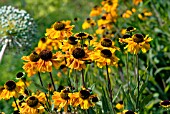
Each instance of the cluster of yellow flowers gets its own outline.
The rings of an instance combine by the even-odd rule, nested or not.
[[[52,75],[53,68],[58,69],[62,67],[67,69],[62,71],[66,73],[69,69],[71,73],[72,70],[83,71],[86,67],[87,64],[93,63],[100,68],[107,66],[113,66],[117,67],[119,59],[116,55],[116,51],[120,51],[120,49],[112,39],[114,36],[114,23],[116,23],[118,17],[117,13],[118,9],[118,0],[103,0],[101,3],[102,6],[95,6],[90,13],[90,18],[86,19],[82,26],[83,29],[87,29],[94,26],[98,25],[97,29],[93,35],[85,32],[73,33],[72,31],[74,27],[69,20],[65,21],[59,21],[54,23],[51,27],[47,29],[44,37],[40,39],[36,48],[27,56],[23,56],[24,63],[23,67],[28,77],[31,77],[38,73],[42,87],[43,85],[40,77],[40,73],[49,72],[51,80],[54,87],[47,90],[53,93],[52,94],[39,91],[35,93],[28,90],[28,86],[29,84],[18,74],[20,81],[16,83],[16,82],[11,80],[5,83],[4,87],[0,88],[0,99],[4,99],[7,100],[13,97],[15,101],[12,106],[16,108],[14,109],[22,114],[37,114],[42,113],[45,111],[50,112],[53,104],[54,106],[53,112],[54,110],[60,111],[64,108],[64,112],[67,112],[70,106],[77,108],[79,105],[81,109],[88,109],[96,105],[94,104],[99,100],[97,95],[87,88],[84,81],[83,72],[82,75],[82,87],[80,91],[75,91],[70,87],[65,87],[60,90],[56,90],[53,82]],[[138,33],[132,34],[136,29],[132,27],[128,27],[125,33],[122,38],[118,38],[120,43],[126,44],[125,49],[132,54],[138,54],[141,49],[144,54],[151,48],[149,42],[153,39],[147,35],[143,35]],[[132,14],[132,12],[137,12],[133,8],[132,11],[126,11],[130,15],[123,14],[122,16],[125,18],[129,18]],[[130,110],[125,110],[120,114],[138,114]],[[115,105],[117,109],[122,109],[124,106],[119,103],[119,105]],[[135,0],[132,2],[136,5],[143,1],[141,0]],[[94,16],[102,16],[97,21],[93,20]],[[151,13],[147,13],[146,16],[151,16]],[[103,35],[98,37],[98,34]],[[140,15],[137,16],[142,19]],[[108,80],[110,80],[109,77],[108,75]],[[18,98],[18,100],[15,99]]]

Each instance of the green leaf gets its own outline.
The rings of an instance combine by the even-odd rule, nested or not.
[[[153,94],[151,94],[147,96],[142,100],[140,107],[140,109],[145,107],[151,100],[153,98]]]
[[[145,89],[147,87],[147,83],[144,83],[141,88],[139,92],[140,93],[142,93]]]
[[[163,67],[158,69],[157,69],[155,73],[153,74],[155,75],[161,71],[164,70],[170,70],[170,67]]]
[[[102,102],[104,113],[108,113],[109,111],[110,114],[114,114],[113,107],[111,102],[108,96],[108,92],[102,87],[103,94],[102,98]]]
[[[109,108],[108,105],[106,96],[104,88],[102,86],[102,92],[103,94],[101,98],[103,99],[101,99],[102,101],[102,106],[105,114],[106,113],[107,113]]]
[[[35,82],[36,81],[33,81],[34,85],[38,88],[37,89],[45,93],[48,93],[48,90]]]
[[[93,108],[90,107],[88,110],[88,114],[95,114],[95,110],[94,112]]]
[[[133,109],[135,109],[133,104],[131,100],[129,95],[124,91],[124,87],[123,89],[122,87],[123,97],[124,95],[127,100],[126,104],[127,102],[127,109],[135,110]]]
[[[122,85],[121,85],[116,94],[114,97],[112,102],[114,102],[118,95],[122,87]]]

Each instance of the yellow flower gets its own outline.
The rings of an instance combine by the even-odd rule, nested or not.
[[[79,32],[81,33],[77,33],[73,36],[76,37],[78,39],[82,40],[88,38],[89,34],[85,32]]]
[[[61,92],[57,92],[55,91],[52,96],[52,100],[54,101],[54,105],[59,109],[56,111],[60,111],[62,107],[63,109],[64,107],[64,112],[67,112],[68,105],[70,104],[70,97],[69,96],[73,93],[70,93],[69,88],[65,88],[64,90],[61,90]]]
[[[4,84],[4,86],[3,90],[2,90],[0,95],[0,99],[4,99],[7,100],[11,98],[12,97],[18,97],[20,93],[23,93],[23,89],[25,89],[21,86],[17,84],[19,83],[15,83],[14,81],[10,80],[8,81]]]
[[[124,104],[123,101],[119,101],[116,105],[116,108],[120,110],[124,108]]]
[[[46,50],[51,50],[52,52],[53,49],[56,50],[60,47],[61,47],[62,44],[59,40],[55,39],[51,39],[47,37],[48,38],[41,38],[38,43],[38,47],[35,47],[41,49],[41,50],[48,49]]]
[[[41,114],[45,111],[43,106],[41,105],[44,104],[45,98],[44,96],[42,100],[42,96],[40,95],[41,96],[37,95],[33,95],[29,97],[25,100],[27,101],[22,103],[22,107],[20,111],[21,114]]]
[[[144,21],[145,20],[149,17],[152,16],[152,12],[147,11],[147,9],[144,9],[142,13],[138,14],[138,17],[139,19]]]
[[[93,16],[97,16],[101,14],[102,10],[102,8],[101,7],[96,5],[96,6],[93,7],[90,13],[91,18]]]
[[[100,18],[97,22],[98,26],[109,24],[111,21],[111,20],[106,18],[106,16],[102,16],[101,19]]]
[[[129,110],[125,110],[124,109],[123,114],[138,114],[136,112]]]
[[[45,36],[48,36],[48,38],[62,40],[66,38],[71,36],[72,34],[72,32],[71,32],[74,26],[72,26],[70,25],[71,21],[58,21],[60,22],[55,22],[52,26],[51,28],[47,29],[46,28],[46,32]]]
[[[38,62],[40,58],[38,54],[35,52],[32,53],[28,56],[23,56],[22,59],[27,62],[24,62],[24,66],[22,67],[25,71],[27,74],[27,76],[30,76],[28,77],[32,76],[38,72],[37,65],[38,67]]]
[[[71,52],[77,47],[81,46],[82,45],[78,42],[76,37],[72,36],[67,39],[69,40],[64,40],[63,43],[64,44],[60,47],[64,53],[65,52],[67,51]]]
[[[22,103],[26,101],[24,101],[24,96],[22,95],[21,94],[17,100],[16,100],[18,107],[18,108],[17,108],[15,101],[13,101],[12,106],[13,108],[14,106],[14,110],[17,111],[18,109],[19,108],[19,111],[22,107]]]
[[[133,0],[133,4],[136,5],[137,5],[144,0]]]
[[[83,30],[84,29],[87,29],[91,27],[91,26],[95,26],[96,25],[95,21],[91,18],[87,18],[82,25]]]
[[[133,32],[137,29],[135,28],[130,26],[130,28],[129,26],[126,30],[127,34],[129,32]]]
[[[125,18],[130,18],[131,14],[132,16],[132,11],[128,10],[127,9],[125,13],[123,13],[122,17]]]
[[[94,61],[96,62],[98,67],[101,68],[104,66],[109,65],[118,67],[116,66],[118,66],[117,62],[118,63],[119,58],[115,56],[114,52],[113,54],[111,50],[107,49],[102,49],[104,50],[96,50],[95,52],[91,53],[90,58]]]
[[[107,49],[111,50],[112,54],[113,53],[117,50],[121,50],[119,48],[115,46],[115,44],[111,39],[107,38],[103,38],[98,42],[100,43],[94,43],[94,48],[95,46],[94,50],[100,50]]]
[[[81,109],[89,109],[87,108],[95,106],[95,104],[98,100],[97,95],[91,95],[90,90],[83,88],[82,89],[82,90],[78,92],[74,93],[71,95],[70,94],[71,101],[71,105],[75,107],[79,106],[80,104]]]
[[[125,35],[126,33],[126,29],[122,29],[121,32],[122,35]]]
[[[105,2],[103,2],[103,9],[107,12],[111,12],[115,10],[116,10],[116,9],[118,5],[118,0],[108,0]]]
[[[143,53],[145,53],[150,49],[150,45],[149,42],[153,39],[147,35],[146,34],[145,39],[142,34],[135,34],[130,38],[125,39],[121,38],[120,37],[119,42],[123,43],[127,43],[126,48],[125,46],[125,50],[127,47],[127,51],[133,54],[138,54],[138,53],[140,50],[141,49]]]
[[[60,52],[56,52],[56,54],[54,54],[49,50],[42,50],[39,54],[40,60],[39,58],[38,65],[37,67],[39,72],[52,72],[52,66],[54,66],[57,70],[59,68],[60,64],[63,59],[62,58],[62,53]]]
[[[161,106],[165,108],[169,108],[170,106],[170,101],[168,100],[163,100],[165,101],[161,101],[160,104]]]
[[[104,25],[101,26],[100,25],[96,31],[96,34],[102,34],[107,30],[105,28],[107,27]]]
[[[90,53],[88,49],[87,48],[83,49],[78,47],[76,48],[70,53],[71,52],[66,52],[65,58],[66,56],[67,60],[66,58],[67,63],[66,66],[72,69],[81,70],[85,68],[86,68],[85,61],[85,60],[89,60],[89,53]]]

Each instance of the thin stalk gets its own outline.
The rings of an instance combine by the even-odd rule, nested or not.
[[[56,91],[55,85],[54,82],[52,75],[52,74],[53,73],[49,72],[52,83],[53,87],[54,87],[54,91]]]
[[[75,76],[76,89],[78,92],[78,77],[76,72],[75,70],[75,74],[76,78]]]
[[[112,99],[112,94],[111,83],[108,70],[108,66],[106,62],[106,68],[107,74],[108,86],[109,94],[111,102],[112,104],[113,97]]]
[[[136,65],[137,71],[136,69],[137,82],[138,85],[137,86],[138,95],[137,98],[136,108],[139,108],[140,107],[139,103],[139,99],[140,93],[139,94],[140,88],[140,83],[139,70],[139,64],[138,53],[136,56]]]
[[[82,71],[82,84],[84,88],[86,88],[84,78],[84,72],[82,68],[81,73]]]
[[[42,87],[44,87],[40,74],[40,72],[38,72],[38,76]],[[47,108],[49,110],[50,105],[47,94],[45,92],[45,96],[47,100],[48,105]],[[48,106],[49,106],[49,107],[48,108]]]
[[[126,70],[128,82],[128,93],[130,93],[130,82],[129,69],[128,60],[129,56],[128,58],[128,54],[127,52],[126,61]]]
[[[29,95],[31,95],[30,90],[29,92],[28,86],[27,86],[25,81],[23,80],[22,80],[24,83],[25,87],[27,90]]]
[[[137,75],[136,70],[136,62],[135,58],[136,60],[135,55],[133,55],[133,59],[134,71],[134,78],[136,82],[136,76],[137,78],[136,73]]]
[[[18,112],[19,110],[19,109],[18,105],[14,96],[13,97],[14,101],[16,105]]]
[[[72,87],[71,83],[71,79],[70,81],[71,77],[72,70],[71,68],[68,72],[67,82],[69,87]]]
[[[2,48],[0,52],[0,63],[1,63],[4,53],[8,43],[8,40],[6,38],[5,43]]]

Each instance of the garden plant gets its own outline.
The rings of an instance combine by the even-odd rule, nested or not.
[[[44,1],[38,0],[30,2],[29,0],[13,1],[3,0],[0,4],[0,45],[1,49],[0,54],[0,110],[0,114],[46,114],[170,114],[169,108],[170,106],[170,76],[170,26],[169,22],[170,18],[170,1],[166,0],[91,0],[87,0],[83,1],[79,0],[64,0],[56,1],[52,0]]]

